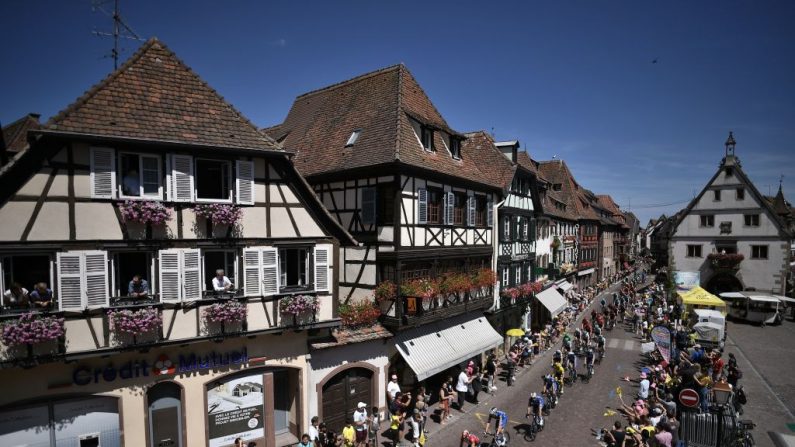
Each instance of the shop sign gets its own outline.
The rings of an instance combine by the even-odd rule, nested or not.
[[[178,355],[176,363],[165,354],[161,354],[151,363],[145,359],[141,360],[131,360],[117,367],[111,363],[104,367],[92,368],[83,364],[75,369],[72,378],[73,384],[82,386],[102,382],[112,382],[118,379],[124,380],[142,377],[191,373],[190,372],[248,363],[247,347],[237,351],[231,351],[221,354],[214,352],[202,356],[194,353]]]
[[[224,447],[232,444],[237,437],[247,441],[264,437],[264,414],[263,410],[264,398],[263,374],[255,374],[218,383],[207,391],[208,415],[208,430],[210,447]]]

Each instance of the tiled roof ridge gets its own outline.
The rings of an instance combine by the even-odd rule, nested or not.
[[[249,126],[268,143],[281,150],[281,145],[272,138],[263,132],[239,111],[216,90],[212,87],[166,45],[155,37],[151,37],[129,58],[118,68],[88,90],[76,100],[50,119],[45,126],[53,130],[57,130],[57,124],[88,101],[95,95],[137,62],[151,49],[156,45],[170,57],[212,94],[220,100],[223,106],[227,107],[240,122]]]
[[[296,100],[301,99],[321,93],[327,92],[345,86],[379,75],[384,74],[404,66],[402,62],[401,63],[377,69],[342,81],[300,94],[295,98]]]
[[[398,65],[398,82],[396,96],[397,94],[396,103],[395,118],[396,122],[395,143],[395,148],[393,160],[397,162],[401,162],[400,153],[400,143],[402,126],[401,113],[403,109],[402,103],[403,101],[403,84],[402,80],[403,74],[402,63]]]
[[[409,76],[419,90],[419,93],[422,94],[427,101],[430,105],[433,111],[438,115],[441,120],[441,124],[443,124],[447,129],[455,132],[449,125],[444,117],[436,107],[435,105],[423,88],[413,75],[403,63],[399,64],[400,72],[400,88],[402,89],[404,82],[404,74]],[[399,106],[402,111],[402,104],[401,103]],[[422,118],[428,119],[428,117],[424,117]],[[406,113],[410,113],[407,110]]]

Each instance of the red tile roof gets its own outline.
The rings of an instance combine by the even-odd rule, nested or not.
[[[561,184],[561,190],[556,192],[558,196],[567,204],[571,214],[581,220],[599,220],[599,217],[592,208],[590,202],[587,198],[584,191],[574,179],[571,172],[563,160],[539,161],[539,171],[540,175],[547,179],[551,185],[557,184]]]
[[[516,164],[512,163],[495,145],[493,138],[488,132],[483,130],[466,134],[467,139],[462,143],[462,152],[473,155],[478,161],[478,167],[483,175],[487,178],[490,184],[495,184],[500,185],[503,191],[507,191],[512,184],[516,169]]]
[[[28,147],[27,134],[29,130],[39,129],[41,125],[39,121],[40,114],[30,113],[2,128],[3,138],[5,142],[7,152],[12,153],[17,153]]]
[[[265,130],[271,136],[282,143],[285,148],[297,153],[295,162],[300,172],[308,176],[395,163],[399,163],[433,171],[500,188],[501,179],[488,177],[479,167],[477,155],[472,153],[472,145],[463,144],[461,150],[461,160],[452,159],[440,132],[434,132],[436,151],[425,151],[411,125],[413,120],[435,129],[464,138],[461,134],[452,130],[405,66],[401,64],[369,73],[298,96],[283,123]],[[353,147],[345,147],[348,138],[355,129],[362,132]]]
[[[44,130],[67,133],[87,134],[111,138],[120,138],[222,147],[261,150],[280,150],[279,146],[269,137],[262,133],[249,121],[197,75],[161,42],[152,37],[120,67],[45,124]]]
[[[629,228],[626,224],[626,218],[622,212],[619,207],[614,201],[610,195],[596,195],[597,201],[599,205],[606,210],[611,213],[611,219],[624,228]]]

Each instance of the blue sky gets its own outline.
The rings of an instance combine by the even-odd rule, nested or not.
[[[595,192],[611,194],[624,209],[631,207],[644,223],[651,217],[678,210],[703,187],[719,164],[728,130],[734,130],[743,167],[762,193],[777,191],[779,175],[784,174],[785,195],[795,202],[795,18],[795,1],[643,2],[632,1],[496,2],[267,1],[122,1],[122,15],[141,37],[157,36],[222,95],[259,126],[281,122],[298,94],[386,66],[404,61],[452,127],[461,131],[492,129],[498,139],[519,139],[535,159],[565,158],[579,182]],[[113,42],[91,35],[92,30],[110,30],[111,20],[92,9],[90,0],[49,1],[9,0],[0,5],[0,39],[4,48],[0,121],[7,124],[27,112],[40,112],[45,119],[63,108],[113,69],[111,59],[103,59]],[[124,40],[127,57],[140,43]],[[669,207],[642,207],[675,202]]]

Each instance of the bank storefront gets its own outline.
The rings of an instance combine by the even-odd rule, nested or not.
[[[260,336],[254,339],[228,339],[223,344],[210,342],[115,354],[110,356],[42,365],[27,369],[11,368],[0,371],[4,391],[0,397],[0,446],[59,446],[91,447],[142,446],[165,447],[199,446],[220,447],[231,446],[236,438],[257,442],[258,446],[279,446],[295,444],[300,437],[304,416],[302,399],[306,368],[305,359],[306,343],[305,337],[296,334],[290,337]]]

